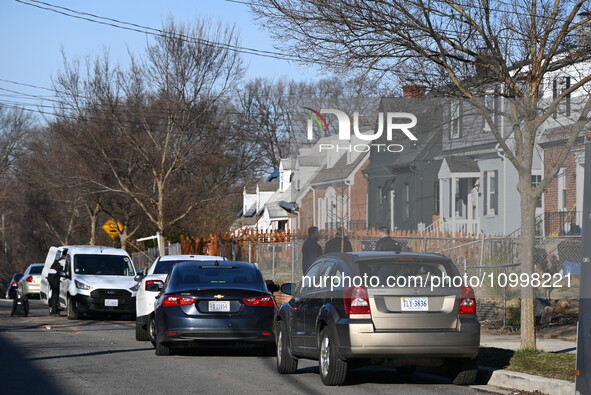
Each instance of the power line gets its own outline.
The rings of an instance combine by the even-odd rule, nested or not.
[[[162,37],[170,36],[170,34],[160,29],[128,22],[113,18],[105,17],[90,13],[83,12],[37,0],[15,0],[16,2],[73,18],[85,20],[93,23],[100,24],[126,30]],[[227,43],[220,43],[202,38],[194,37],[183,34],[175,33],[174,35],[186,41],[200,43],[206,45],[234,51],[241,53],[290,61],[300,61],[298,58],[286,55],[284,53],[240,46]]]

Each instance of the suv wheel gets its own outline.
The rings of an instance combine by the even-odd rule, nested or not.
[[[79,314],[76,308],[75,303],[72,297],[68,295],[67,300],[67,308],[66,306],[67,312],[67,319],[72,320],[78,319],[79,318]]]
[[[320,347],[319,368],[322,381],[325,385],[330,386],[340,385],[345,382],[347,373],[347,361],[340,360],[336,353],[336,348],[327,327],[320,332]]]
[[[294,374],[297,370],[298,360],[291,356],[288,347],[288,340],[286,330],[285,330],[283,321],[279,321],[277,325],[277,344],[276,348],[277,362],[277,369],[278,373],[283,374]]]
[[[460,358],[458,359],[449,360],[447,364],[449,368],[448,372],[453,384],[458,385],[469,385],[473,384],[476,380],[477,375],[478,371],[478,358],[473,359],[465,358]]]
[[[135,335],[136,341],[146,341],[150,340],[149,333],[148,335],[148,331],[145,327],[145,324],[136,320],[136,328]]]

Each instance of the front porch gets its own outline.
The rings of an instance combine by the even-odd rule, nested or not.
[[[444,232],[470,234],[479,234],[481,229],[480,225],[479,208],[479,186],[480,172],[477,163],[472,159],[468,157],[448,157],[443,160],[438,176],[439,180],[439,196],[440,229]]]

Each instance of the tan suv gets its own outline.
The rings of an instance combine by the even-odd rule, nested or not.
[[[473,289],[449,282],[435,286],[442,279],[459,280],[460,273],[452,261],[443,255],[391,252],[364,252],[323,255],[313,264],[298,285],[289,283],[282,286],[282,291],[294,297],[279,308],[275,323],[277,346],[277,369],[280,374],[295,373],[299,358],[319,360],[320,375],[324,385],[339,385],[345,382],[348,364],[379,364],[396,368],[398,372],[409,373],[417,366],[444,366],[454,384],[467,385],[476,380],[480,339],[480,324],[476,316],[476,302]]]

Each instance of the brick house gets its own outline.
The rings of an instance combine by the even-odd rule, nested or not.
[[[566,234],[579,235],[582,224],[584,173],[584,138],[581,134],[577,143],[570,152],[557,175],[548,186],[543,196],[544,208],[544,214],[542,219],[544,235],[562,235]],[[563,137],[549,135],[541,145],[544,150],[544,174],[546,175],[556,163],[557,158],[563,145]]]
[[[363,173],[369,163],[369,153],[360,153],[348,152],[340,156],[336,162],[332,163],[328,161],[311,181],[301,200],[302,204],[300,208],[300,230],[304,231],[310,226],[316,226],[323,230],[334,230],[341,227],[347,230],[359,230],[367,228],[367,200],[368,182]]]

